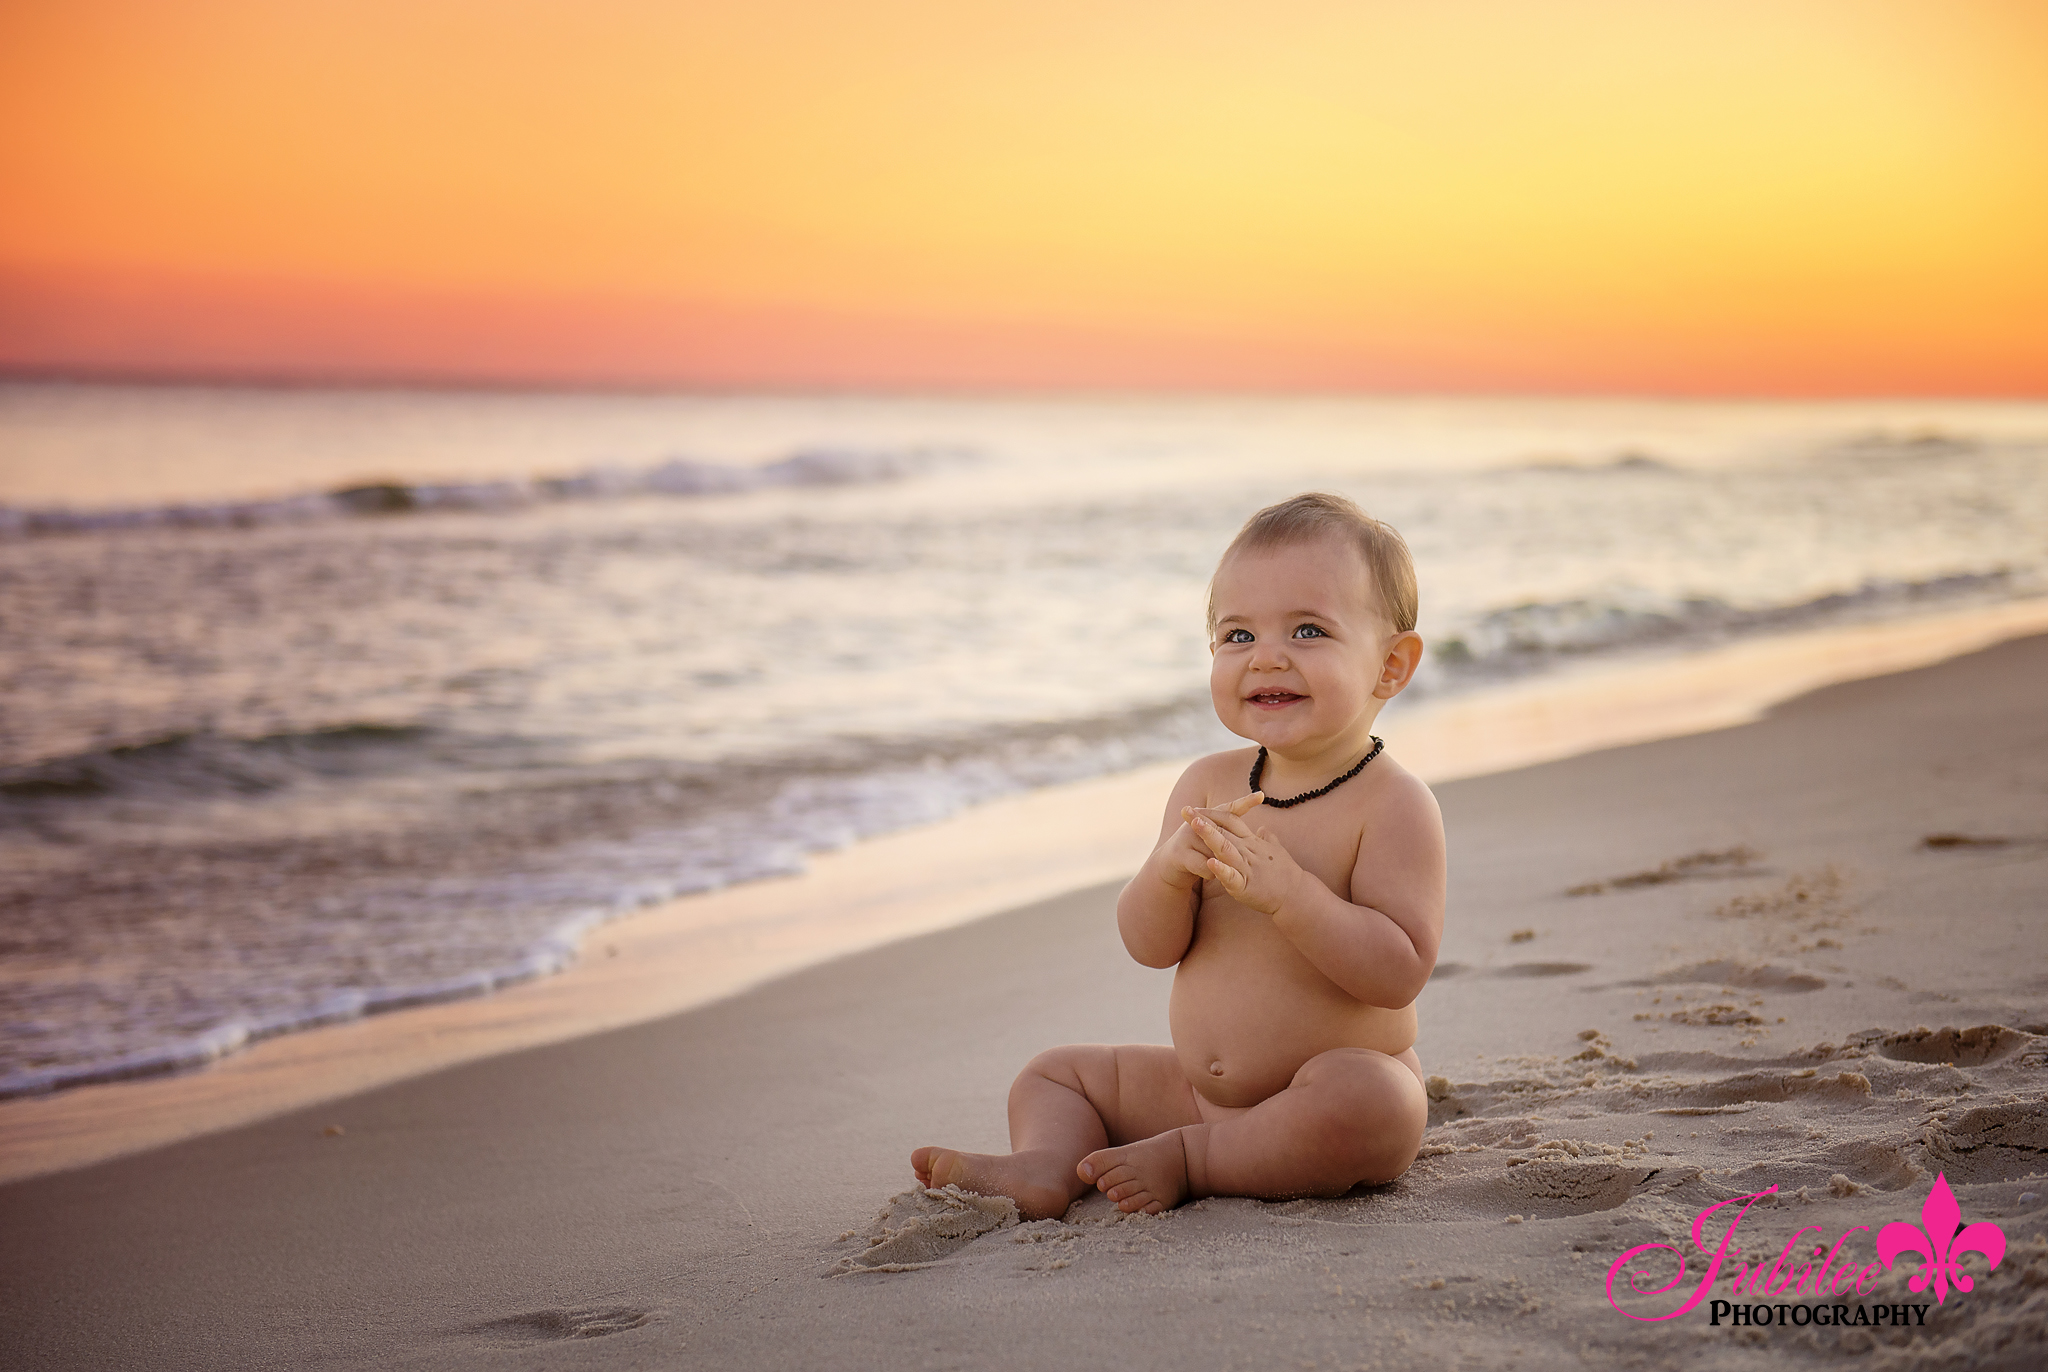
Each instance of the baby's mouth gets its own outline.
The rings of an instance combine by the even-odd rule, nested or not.
[[[1270,691],[1247,696],[1249,702],[1259,706],[1273,708],[1284,706],[1306,698],[1298,693],[1279,691]]]

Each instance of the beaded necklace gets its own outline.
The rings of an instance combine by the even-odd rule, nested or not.
[[[1327,794],[1361,773],[1381,752],[1384,746],[1384,741],[1375,734],[1372,748],[1356,765],[1342,775],[1322,786],[1287,799],[1265,798],[1262,804],[1276,808],[1286,808],[1301,804]],[[1262,744],[1249,775],[1249,789],[1254,792],[1260,791],[1260,780],[1267,761],[1267,750]]]

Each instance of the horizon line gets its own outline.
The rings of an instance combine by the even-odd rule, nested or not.
[[[0,362],[0,385],[21,384],[269,391],[366,391],[700,398],[1007,400],[1431,400],[1588,400],[1699,403],[1819,404],[1892,401],[2009,404],[2048,403],[2048,392],[1860,390],[1797,391],[1580,388],[1436,387],[1227,386],[1210,383],[1140,387],[1111,384],[959,384],[934,381],[923,385],[819,382],[746,384],[647,377],[617,379],[361,370],[318,375],[297,372],[164,367],[39,366]]]

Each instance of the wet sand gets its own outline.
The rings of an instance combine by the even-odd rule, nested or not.
[[[1035,1050],[1064,1040],[1161,1040],[1169,975],[1137,967],[1115,945],[1111,883],[837,959],[682,1014],[471,1062],[202,1138],[0,1187],[1,1314],[9,1366],[835,1367],[1784,1365],[2039,1367],[2048,1348],[2048,1104],[2048,701],[2048,638],[2030,638],[1915,672],[1827,687],[1738,726],[1440,785],[1453,850],[1451,920],[1418,1045],[1436,1096],[1424,1158],[1395,1185],[1323,1202],[1211,1200],[1156,1219],[1116,1219],[1100,1201],[1035,1226],[948,1221],[945,1201],[916,1195],[875,1213],[908,1185],[907,1151],[922,1142],[999,1149],[1007,1081]],[[1608,1266],[1638,1243],[1682,1243],[1702,1207],[1776,1184],[1743,1232],[1768,1257],[1803,1224],[1827,1231],[1918,1218],[1936,1172],[1945,1173],[1965,1221],[1993,1220],[2011,1244],[2000,1267],[1909,1331],[1710,1327],[1703,1309],[1667,1322],[1635,1323],[1609,1307]],[[900,1249],[936,1266],[840,1275],[919,1210],[956,1235]],[[1903,1271],[1882,1278],[1863,1300],[1908,1303]]]

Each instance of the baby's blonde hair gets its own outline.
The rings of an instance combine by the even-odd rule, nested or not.
[[[1356,503],[1340,495],[1310,491],[1261,510],[1250,517],[1219,559],[1219,566],[1236,552],[1272,549],[1332,537],[1347,541],[1360,552],[1371,575],[1381,610],[1396,631],[1405,632],[1415,628],[1419,603],[1417,580],[1411,553],[1402,536],[1390,525],[1367,514]],[[1206,617],[1212,638],[1217,624],[1213,573]]]

